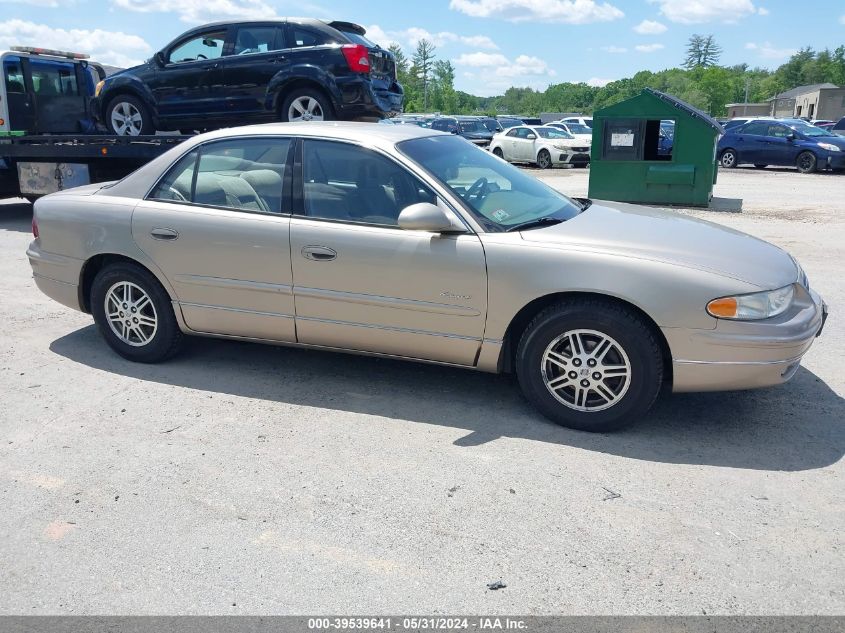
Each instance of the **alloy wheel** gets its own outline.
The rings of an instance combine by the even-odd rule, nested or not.
[[[598,331],[586,329],[568,331],[554,339],[547,347],[541,360],[541,372],[546,388],[559,402],[572,409],[584,412],[595,412],[607,409],[618,403],[625,395],[631,383],[631,364],[625,351],[615,339]]]
[[[288,119],[291,122],[308,121],[320,121],[324,120],[324,113],[320,104],[315,98],[308,96],[303,96],[294,100],[291,104],[288,110]]]
[[[722,155],[721,162],[723,167],[730,168],[734,167],[736,162],[736,155],[731,151],[727,151]]]
[[[111,124],[112,128],[117,135],[139,136],[141,133],[143,122],[142,116],[140,112],[133,104],[123,101],[115,106],[111,113]]]
[[[148,343],[154,338],[158,328],[158,317],[153,302],[149,296],[140,286],[128,281],[121,281],[112,285],[106,293],[104,302],[105,314],[112,332],[123,342],[134,347],[142,347]]]

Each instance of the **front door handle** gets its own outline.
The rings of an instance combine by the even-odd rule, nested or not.
[[[158,240],[171,241],[178,239],[178,232],[172,229],[166,228],[153,228],[150,233],[151,237]]]
[[[313,261],[330,261],[336,259],[338,253],[333,249],[322,246],[304,246],[301,250],[302,256]]]

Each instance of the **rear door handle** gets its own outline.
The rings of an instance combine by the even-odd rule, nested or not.
[[[336,259],[338,253],[333,249],[322,246],[304,246],[301,250],[302,256],[313,261],[330,261]]]
[[[173,229],[165,228],[153,228],[150,233],[151,237],[158,240],[171,241],[178,239],[179,233]]]

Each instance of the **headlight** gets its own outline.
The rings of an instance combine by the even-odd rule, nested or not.
[[[565,144],[559,143],[557,143],[553,146],[557,149],[561,150],[565,150],[569,149]]]
[[[837,146],[832,144],[819,142],[818,146],[822,149],[833,152],[840,152],[841,150],[842,149]]]
[[[95,92],[94,97],[99,97],[101,91],[104,85],[105,81],[101,80],[96,84],[95,88]]]
[[[793,284],[773,291],[763,292],[719,298],[709,302],[706,308],[710,315],[717,318],[745,320],[753,320],[764,319],[776,316],[784,312],[791,304],[794,294]]]

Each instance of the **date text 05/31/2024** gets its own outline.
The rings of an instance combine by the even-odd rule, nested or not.
[[[346,617],[334,618],[308,618],[308,629],[314,631],[353,630],[407,630],[411,631],[430,630],[434,631],[471,630],[487,631],[500,630],[526,630],[526,623],[521,619],[501,617]]]

